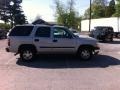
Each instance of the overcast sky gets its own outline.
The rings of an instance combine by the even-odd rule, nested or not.
[[[26,15],[29,22],[33,21],[37,15],[40,15],[42,19],[46,20],[47,21],[55,21],[54,13],[55,15],[54,11],[55,13],[54,4],[54,0],[23,0],[22,7],[24,11],[25,15]],[[79,13],[80,15],[84,13],[84,10],[88,8],[89,6],[89,0],[75,0],[76,2],[76,6],[75,7],[78,12],[79,10]],[[62,3],[64,3],[69,0],[61,0],[65,2]]]

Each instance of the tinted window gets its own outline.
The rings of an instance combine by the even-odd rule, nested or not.
[[[9,35],[10,36],[29,36],[33,29],[33,26],[17,26],[13,28]]]
[[[72,37],[69,32],[68,32],[63,28],[54,28],[54,33],[53,31],[54,38],[72,38]]]
[[[35,36],[38,37],[50,37],[50,27],[39,27],[36,32]]]
[[[77,33],[77,31],[72,31],[73,33]]]

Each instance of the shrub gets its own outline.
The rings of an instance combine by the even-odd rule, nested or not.
[[[0,29],[7,30],[9,30],[11,28],[10,24],[8,24],[0,23]]]

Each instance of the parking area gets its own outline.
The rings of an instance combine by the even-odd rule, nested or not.
[[[28,62],[23,62],[19,60],[19,56],[15,56],[11,53],[6,53],[5,48],[7,44],[7,40],[0,40],[0,90],[120,90],[120,84],[119,86],[120,80],[120,41],[119,39],[115,39],[113,43],[99,43],[101,48],[101,50],[99,55],[94,57],[91,61],[84,62],[79,60],[73,56],[54,56],[56,55],[50,56],[40,56],[35,60],[32,62],[26,63]]]

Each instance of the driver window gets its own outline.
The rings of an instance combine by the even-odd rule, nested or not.
[[[63,29],[65,28],[54,28],[53,34],[54,38],[70,38],[72,36],[65,30]]]

